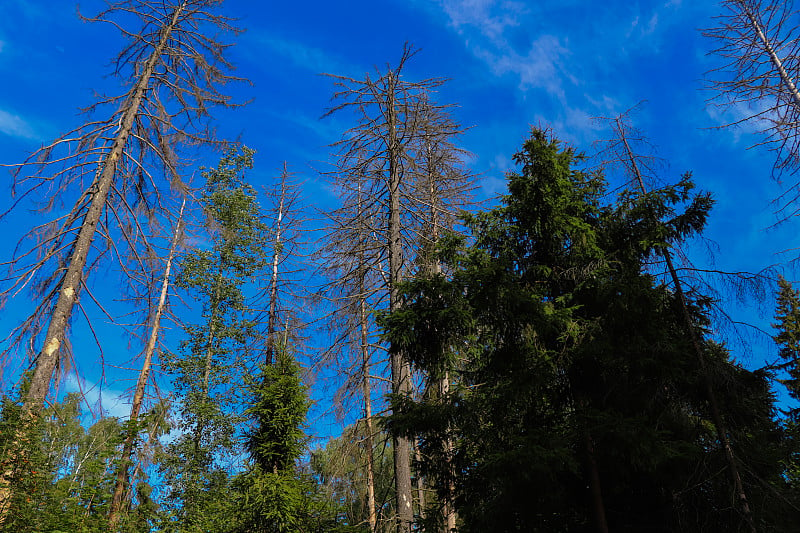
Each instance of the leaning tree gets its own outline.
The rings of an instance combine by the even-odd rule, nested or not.
[[[238,80],[225,56],[229,45],[219,40],[219,35],[239,33],[230,18],[218,12],[222,0],[117,0],[94,17],[83,17],[84,21],[109,23],[121,32],[127,43],[113,61],[113,73],[123,84],[119,94],[99,96],[86,110],[87,121],[41,148],[14,169],[14,209],[24,201],[36,198],[49,218],[26,233],[8,261],[1,294],[5,299],[28,287],[35,304],[33,311],[11,334],[5,357],[24,344],[33,362],[24,402],[25,413],[35,417],[42,407],[57,369],[64,364],[69,354],[68,330],[76,306],[88,316],[80,296],[97,301],[87,282],[90,273],[99,265],[115,261],[125,269],[148,269],[148,262],[140,250],[155,248],[150,241],[157,238],[157,221],[174,213],[180,195],[186,192],[179,171],[188,161],[184,147],[218,143],[210,122],[212,109],[237,105],[223,90],[225,83]],[[0,508],[8,501],[8,467],[3,468]],[[17,454],[25,447],[20,439]],[[63,205],[70,206],[62,211],[54,208]]]

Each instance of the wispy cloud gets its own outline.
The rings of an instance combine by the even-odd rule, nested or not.
[[[506,29],[520,25],[521,18],[529,11],[523,3],[510,1],[484,0],[440,0],[440,4],[445,13],[449,16],[451,25],[459,31],[463,32],[468,27],[477,27],[482,34],[496,43],[500,44],[504,42]]]
[[[124,391],[114,389],[106,387],[101,388],[99,384],[93,383],[87,380],[77,378],[74,373],[66,377],[65,386],[66,393],[75,392],[79,392],[83,394],[87,404],[91,406],[98,406],[102,408],[104,415],[115,417],[122,419],[127,419],[130,414],[130,405],[128,401],[124,399]]]
[[[563,67],[565,59],[570,53],[565,41],[551,34],[545,33],[532,40],[528,39],[525,27],[531,12],[524,3],[504,0],[439,0],[439,5],[447,18],[449,26],[464,38],[466,47],[489,67],[496,76],[512,75],[516,77],[520,90],[542,89],[562,100],[564,93],[562,85],[570,81]]]
[[[319,48],[294,40],[285,39],[265,31],[253,31],[246,34],[255,46],[268,48],[272,53],[280,55],[290,60],[296,66],[317,73],[355,73],[358,69],[345,61]]]
[[[550,35],[542,35],[531,44],[527,54],[520,54],[507,47],[501,50],[493,51],[477,47],[474,50],[475,55],[485,61],[496,75],[513,74],[519,79],[519,88],[524,91],[528,89],[539,88],[546,90],[550,94],[563,100],[564,94],[563,84],[565,77],[562,68],[562,62],[570,52],[557,37]]]
[[[0,134],[23,139],[39,140],[40,136],[35,132],[33,128],[28,122],[18,115],[0,109]]]

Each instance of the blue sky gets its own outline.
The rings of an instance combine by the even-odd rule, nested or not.
[[[550,125],[559,137],[589,152],[592,142],[607,135],[590,117],[615,115],[646,99],[635,125],[647,133],[669,165],[662,177],[672,180],[691,170],[699,187],[711,191],[717,201],[706,235],[719,246],[714,268],[737,271],[756,271],[797,255],[776,253],[800,246],[793,223],[768,231],[776,218],[770,201],[783,190],[770,176],[772,157],[762,149],[747,149],[758,140],[751,127],[729,130],[714,129],[741,110],[723,111],[707,103],[713,93],[703,89],[705,73],[719,65],[716,58],[706,54],[714,46],[699,33],[720,10],[717,2],[679,0],[643,2],[622,1],[592,2],[569,0],[526,2],[486,0],[370,0],[282,2],[228,1],[224,10],[248,30],[236,40],[230,56],[241,74],[253,83],[230,88],[241,100],[254,99],[246,108],[217,114],[221,136],[240,139],[258,151],[256,169],[249,175],[256,184],[267,184],[284,159],[306,184],[305,196],[321,207],[331,206],[335,200],[319,171],[327,168],[331,143],[350,125],[344,115],[321,120],[334,88],[323,72],[359,77],[398,59],[406,41],[421,49],[405,70],[408,78],[449,77],[437,96],[441,103],[459,103],[453,114],[463,125],[472,127],[461,143],[474,154],[471,167],[481,175],[481,195],[488,197],[503,191],[503,176],[531,125]],[[107,76],[111,59],[121,47],[122,41],[113,27],[79,22],[72,1],[2,0],[0,12],[0,163],[17,163],[40,144],[81,123],[76,110],[93,102],[93,92],[115,92],[119,82]],[[725,305],[737,320],[756,321],[767,328],[772,310],[729,300]],[[82,341],[75,340],[79,363],[90,382],[102,381],[91,344],[81,353]],[[736,358],[755,367],[775,352],[763,338],[752,345],[753,353],[737,348]],[[4,250],[32,219],[22,211],[3,224]],[[0,317],[2,332],[14,326],[18,307],[12,303]],[[713,265],[701,245],[691,251],[699,266]],[[109,378],[106,393],[110,398],[128,385]],[[101,4],[94,0],[82,2],[80,10],[91,15]],[[113,362],[123,349],[112,344],[105,356]]]

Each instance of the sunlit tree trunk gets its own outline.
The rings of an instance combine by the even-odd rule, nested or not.
[[[166,307],[167,297],[173,260],[176,253],[182,229],[182,218],[185,205],[184,201],[168,255],[163,276],[161,290],[152,323],[149,337],[144,352],[144,359],[135,390],[129,420],[131,426],[123,446],[123,451],[117,473],[115,488],[109,510],[109,523],[110,529],[114,530],[119,520],[123,501],[124,492],[129,480],[129,467],[135,442],[138,435],[137,423],[144,397],[146,385],[150,375],[152,361],[160,333],[160,327],[161,319]]]

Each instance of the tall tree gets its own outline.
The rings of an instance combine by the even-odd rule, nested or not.
[[[403,244],[402,203],[405,173],[408,165],[409,146],[415,139],[416,133],[414,108],[424,92],[440,85],[444,80],[432,79],[412,83],[401,78],[403,68],[413,52],[407,45],[398,64],[373,80],[368,76],[363,80],[331,75],[340,90],[333,95],[336,103],[325,116],[348,109],[355,110],[357,125],[345,132],[342,140],[336,143],[338,163],[337,178],[350,190],[351,178],[372,180],[370,190],[377,192],[369,200],[382,211],[377,221],[382,226],[377,228],[385,243],[379,253],[388,266],[385,276],[384,286],[388,296],[388,307],[393,310],[401,307],[402,303],[397,285],[404,275],[404,248]],[[410,445],[408,438],[399,435],[393,441],[398,531],[404,533],[411,531],[413,520]],[[411,393],[412,385],[407,355],[390,345],[389,352],[392,394],[407,396]]]
[[[681,280],[674,264],[672,250],[668,245],[660,248],[656,251],[665,262],[670,279],[681,309],[685,331],[691,342],[704,381],[706,394],[719,441],[724,449],[733,488],[736,494],[738,504],[751,531],[755,531],[747,496],[744,490],[739,466],[729,437],[726,423],[722,415],[722,409],[713,382],[707,362],[707,356],[701,344],[700,334],[691,314],[690,306],[693,304],[688,299],[684,286],[685,282]],[[641,141],[642,137],[630,124],[629,111],[612,119],[601,119],[611,127],[614,137],[606,143],[605,152],[611,155],[614,162],[618,162],[624,170],[624,175],[628,182],[628,187],[641,197],[646,197],[650,191],[646,181],[654,181],[653,169],[648,164],[653,158],[635,152],[633,146],[637,139]],[[652,216],[657,217],[655,211]]]
[[[705,531],[707,519],[728,530],[748,526],[739,509],[731,510],[729,485],[720,483],[718,473],[724,461],[692,345],[686,335],[677,295],[644,270],[649,257],[663,247],[702,229],[710,203],[708,195],[692,195],[688,180],[641,196],[625,192],[614,204],[604,204],[605,185],[600,175],[579,171],[580,156],[537,129],[515,157],[521,172],[509,174],[508,192],[499,208],[465,219],[476,243],[468,247],[460,238],[447,238],[440,247],[440,258],[451,274],[418,279],[405,285],[406,306],[382,320],[387,336],[412,354],[413,362],[434,377],[443,373],[454,356],[464,359],[450,397],[436,403],[401,400],[390,420],[391,432],[422,435],[424,471],[447,477],[442,442],[454,434],[455,503],[462,531],[576,530],[585,531]],[[772,402],[764,375],[751,373],[731,364],[724,349],[705,339],[701,341],[716,384],[728,383],[722,403],[728,411],[730,436],[758,474],[776,487],[783,485]],[[773,520],[771,497],[759,501],[757,518],[766,526],[787,525],[787,514]],[[690,310],[701,321],[702,309],[694,305]]]
[[[232,67],[223,56],[228,46],[216,39],[218,34],[238,33],[230,19],[216,12],[221,3],[217,0],[125,0],[112,3],[98,15],[84,20],[109,23],[121,31],[127,43],[114,62],[114,73],[127,87],[120,95],[102,97],[87,109],[95,116],[109,110],[106,117],[94,118],[38,150],[16,170],[14,189],[18,203],[24,198],[42,195],[44,211],[56,205],[74,203],[66,212],[30,231],[10,262],[11,269],[3,295],[8,296],[34,279],[36,306],[32,315],[16,330],[16,342],[30,338],[32,346],[39,346],[25,406],[32,413],[40,409],[68,346],[67,332],[73,310],[82,291],[88,291],[86,280],[91,268],[110,256],[135,258],[143,240],[149,239],[148,230],[142,226],[141,215],[152,216],[169,207],[168,186],[181,188],[179,170],[182,163],[178,151],[184,143],[216,143],[208,118],[214,106],[232,106],[230,98],[219,90],[222,84],[237,79],[229,74]]]
[[[268,277],[257,299],[265,309],[255,319],[266,326],[263,333],[264,345],[264,363],[269,366],[273,363],[276,345],[279,344],[279,333],[287,337],[294,347],[299,346],[301,341],[298,320],[298,310],[302,295],[296,279],[303,266],[300,262],[303,244],[300,238],[305,221],[303,217],[301,185],[288,169],[288,165],[284,161],[281,173],[264,192],[268,203],[266,214],[271,251]]]
[[[434,144],[452,146],[452,138],[462,130],[446,113],[446,107],[433,102],[428,94],[445,80],[435,78],[414,82],[404,78],[403,70],[414,51],[407,45],[398,64],[363,80],[340,76],[331,76],[339,89],[333,98],[335,104],[325,115],[351,111],[357,125],[345,132],[342,139],[336,143],[337,170],[332,173],[343,198],[343,207],[333,214],[334,239],[329,246],[332,270],[346,273],[334,290],[345,296],[338,310],[354,318],[344,322],[360,334],[353,335],[360,354],[363,394],[369,401],[369,356],[364,349],[366,342],[365,308],[378,309],[384,305],[393,311],[403,306],[397,283],[411,274],[421,248],[421,234],[433,227],[425,222],[433,211],[443,222],[449,215],[448,209],[465,202],[448,180],[454,176],[431,173],[431,162],[424,159],[435,151]],[[393,439],[397,496],[398,531],[409,531],[413,520],[413,503],[410,455],[410,442],[405,436],[397,435]],[[413,388],[406,354],[390,343],[388,350],[393,395],[408,396]],[[438,194],[439,204],[431,208],[430,187],[448,192]],[[423,176],[438,178],[436,184],[422,183]],[[451,163],[464,153],[450,150]],[[333,244],[344,239],[349,241],[344,247]],[[342,237],[341,228],[349,237]]]

